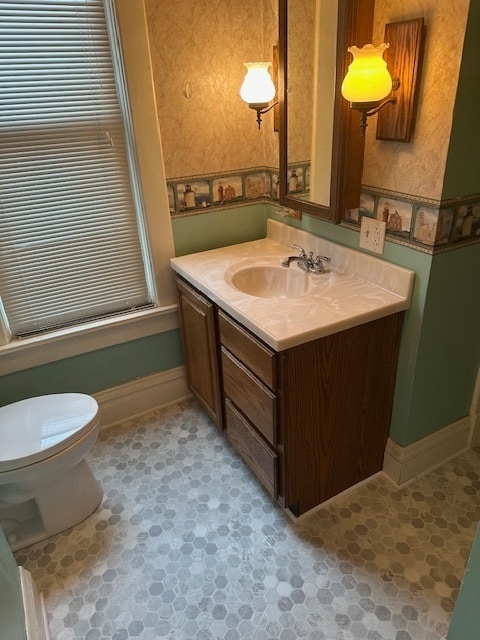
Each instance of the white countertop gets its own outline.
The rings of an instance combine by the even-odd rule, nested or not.
[[[409,308],[413,288],[414,272],[367,254],[347,248],[273,220],[267,220],[267,238],[175,258],[171,260],[172,268],[195,287],[275,350],[279,351],[401,311]],[[231,283],[231,277],[237,271],[249,266],[271,265],[278,266],[285,257],[298,254],[297,250],[291,248],[291,244],[297,244],[317,255],[328,256],[332,261],[326,265],[326,274],[305,274],[310,279],[311,290],[303,296],[291,298],[267,298],[251,296],[236,289]],[[289,269],[300,269],[293,262]]]

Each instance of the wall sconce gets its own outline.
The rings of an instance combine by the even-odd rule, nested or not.
[[[424,18],[417,18],[410,20],[386,24],[385,29],[384,40],[390,44],[381,44],[378,48],[368,44],[362,48],[351,47],[347,50],[354,56],[342,85],[342,94],[350,103],[350,107],[361,112],[361,130],[364,135],[368,117],[378,113],[376,138],[383,140],[409,142],[413,133],[425,33]],[[393,89],[395,96],[390,95]]]
[[[269,104],[276,94],[276,89],[268,69],[270,62],[250,62],[243,65],[248,69],[240,89],[240,96],[249,106],[257,112],[257,121],[259,130],[262,122],[261,116],[271,110],[277,103]]]
[[[369,43],[361,48],[354,46],[347,48],[353,56],[353,60],[349,66],[341,88],[342,94],[350,103],[351,108],[360,111],[361,115],[360,127],[363,136],[367,125],[367,117],[374,115],[388,103],[396,104],[396,97],[387,98],[391,91],[399,88],[399,79],[393,80],[387,68],[386,62],[383,58],[383,52],[391,45],[383,43],[376,47]]]

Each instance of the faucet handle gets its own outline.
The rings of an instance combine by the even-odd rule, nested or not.
[[[300,246],[296,244],[291,244],[292,248],[295,248],[300,251],[300,256],[298,256],[304,258],[306,257],[306,253],[304,249]]]
[[[330,262],[330,258],[326,256],[321,256],[317,255],[314,262],[313,261],[313,265],[317,273],[324,273],[324,262]]]

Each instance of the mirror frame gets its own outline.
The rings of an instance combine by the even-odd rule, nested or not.
[[[365,138],[361,134],[359,126],[359,114],[350,108],[348,103],[341,94],[341,85],[352,58],[346,49],[354,44],[360,47],[372,41],[375,0],[338,0],[337,53],[337,60],[335,81],[334,128],[331,164],[330,205],[326,206],[290,196],[287,189],[288,149],[287,137],[288,113],[288,0],[279,0],[278,8],[279,16],[279,93],[280,115],[280,146],[279,203],[283,206],[339,224],[346,210],[359,207]]]

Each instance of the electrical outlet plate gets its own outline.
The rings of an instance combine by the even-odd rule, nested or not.
[[[360,234],[360,241],[359,246],[364,249],[383,255],[386,227],[386,222],[373,218],[362,216]]]

